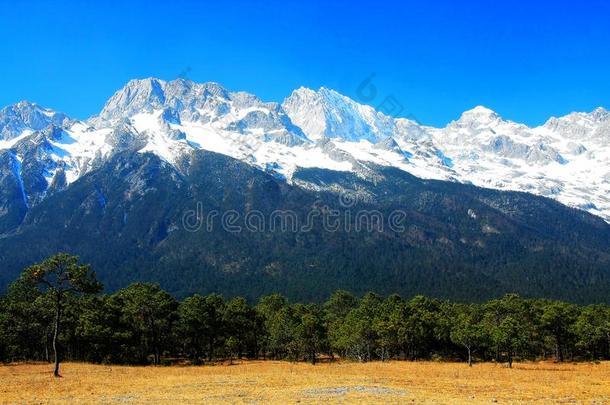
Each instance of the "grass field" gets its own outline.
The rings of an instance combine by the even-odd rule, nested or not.
[[[478,364],[471,368],[459,363],[411,362],[340,363],[311,365],[302,363],[250,361],[239,364],[190,367],[127,367],[68,363],[62,365],[62,378],[52,378],[52,366],[47,364],[24,364],[0,366],[0,402],[25,404],[46,403],[256,403],[354,403],[507,403],[610,403],[610,362],[594,364],[517,363],[512,370],[497,364]]]

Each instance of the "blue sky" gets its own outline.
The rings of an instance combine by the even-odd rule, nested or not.
[[[368,103],[375,105],[390,95],[404,108],[399,115],[415,117],[424,124],[443,125],[479,103],[495,110],[504,117],[536,126],[550,116],[576,111],[589,111],[598,106],[610,107],[610,2],[591,0],[586,2],[546,1],[501,2],[487,1],[454,2],[312,1],[221,1],[123,2],[15,1],[0,0],[0,107],[26,99],[82,119],[99,112],[105,101],[129,79],[153,76],[169,80],[183,75],[195,81],[217,81],[231,90],[246,90],[268,101],[280,101],[296,88],[327,86],[358,100],[358,86],[373,73],[377,96]]]

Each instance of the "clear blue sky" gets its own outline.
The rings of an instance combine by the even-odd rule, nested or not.
[[[507,118],[533,125],[541,123],[548,117],[574,111],[589,111],[600,105],[610,109],[610,2],[593,0],[584,2],[568,1],[469,1],[388,2],[380,1],[224,1],[120,2],[18,1],[0,0],[0,107],[25,99],[65,112],[80,119],[98,113],[106,99],[131,78],[155,77],[169,80],[181,75],[196,81],[217,81],[231,90],[247,90],[268,101],[280,101],[296,88],[327,86],[356,99],[358,85],[373,72],[378,95],[371,105],[391,95],[404,107],[403,116],[413,115],[425,124],[444,125],[465,110],[482,103]]]

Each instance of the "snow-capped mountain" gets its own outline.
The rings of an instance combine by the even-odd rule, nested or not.
[[[14,105],[6,107],[0,110],[0,147],[5,148],[15,142],[15,138],[25,135],[34,131],[45,129],[48,125],[55,125],[60,126],[69,120],[65,114],[55,112],[51,110],[43,108],[35,104],[24,101]]]
[[[234,157],[291,182],[297,168],[320,168],[357,173],[360,177],[375,176],[375,166],[393,166],[419,177],[462,182],[495,189],[523,191],[550,197],[568,205],[581,208],[610,221],[610,112],[600,108],[590,113],[574,113],[558,118],[552,118],[542,126],[534,128],[506,120],[487,108],[477,106],[443,128],[425,127],[407,119],[390,117],[326,88],[315,90],[301,88],[296,90],[280,104],[262,101],[250,93],[229,91],[215,83],[197,83],[181,79],[170,81],[146,79],[131,81],[110,98],[99,115],[84,121],[74,120],[61,114],[24,101],[0,110],[0,161],[4,166],[1,180],[18,190],[27,207],[37,204],[48,195],[63,189],[116,154],[126,150],[155,153],[171,166],[180,167],[182,160],[194,150],[203,149]],[[300,182],[303,187],[325,187]]]
[[[325,138],[337,138],[348,141],[356,142],[364,140],[374,143],[392,136],[396,129],[396,123],[392,118],[378,113],[370,106],[359,104],[333,90],[323,87],[316,91],[301,87],[293,92],[282,104],[283,109],[287,112],[294,124],[302,128],[309,138],[316,141]]]
[[[608,141],[610,118],[605,110],[600,108],[591,113],[576,113],[560,118],[552,118],[541,127],[532,128],[503,119],[495,113],[482,107],[476,107],[442,129],[428,129],[434,142],[451,161],[451,165],[458,181],[468,181],[483,187],[523,191],[556,199],[562,203],[584,209],[608,219],[610,211],[610,200],[607,196],[610,189],[609,177],[610,163],[610,145]]]

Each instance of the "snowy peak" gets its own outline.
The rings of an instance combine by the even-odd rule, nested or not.
[[[25,101],[23,101],[16,104],[8,106],[0,110],[0,141],[3,140],[7,141],[20,136],[26,131],[36,131],[41,130],[51,125],[55,125],[59,126],[63,125],[69,119],[65,114],[56,112],[52,110],[44,108],[36,104]]]
[[[324,137],[326,133],[327,107],[322,96],[315,91],[307,88],[301,87],[293,92],[283,103],[282,106],[294,124],[300,127],[311,140],[318,140]]]
[[[322,87],[317,91],[301,87],[295,91],[283,102],[282,106],[294,124],[302,128],[305,134],[312,140],[319,140],[325,138],[338,138],[350,141],[366,140],[374,143],[382,139],[392,136],[395,128],[394,119],[376,111],[372,107],[358,103],[330,89]]]
[[[168,82],[156,79],[145,79],[141,80],[133,80],[114,94],[106,104],[99,116],[91,119],[97,125],[110,125],[122,119],[144,114],[152,114],[163,110],[161,118],[171,124],[179,124],[183,122],[195,122],[201,124],[209,124],[223,121],[226,127],[232,126],[235,130],[244,130],[256,121],[267,129],[271,130],[269,120],[276,120],[278,125],[290,126],[286,116],[277,103],[264,103],[254,95],[244,92],[229,92],[217,83],[197,83],[182,79],[173,80]]]
[[[584,112],[573,112],[564,116],[558,117],[551,117],[545,124],[545,126],[555,125],[558,122],[563,122],[569,125],[581,126],[598,124],[610,120],[610,113],[605,108],[599,107],[594,110],[588,113]]]
[[[483,106],[477,106],[472,109],[465,111],[458,120],[453,122],[454,126],[463,127],[476,127],[487,126],[499,123],[503,121],[503,120],[497,113],[490,109]]]
[[[155,109],[162,108],[165,102],[165,95],[163,89],[165,82],[156,79],[146,79],[142,80],[132,80],[112,96],[105,105],[100,115],[101,118],[107,120],[118,119],[122,117],[133,115],[135,113],[143,111],[151,112]]]
[[[463,114],[472,115],[490,115],[497,116],[496,112],[484,106],[480,105],[478,105],[471,109],[464,112]]]
[[[599,122],[610,120],[610,111],[607,110],[602,107],[598,107],[593,111],[589,114],[594,121]]]
[[[543,127],[558,134],[564,138],[580,142],[587,141],[606,146],[610,145],[610,112],[602,107],[598,107],[590,113],[574,112],[559,118],[553,117],[546,122]]]
[[[217,110],[218,113],[222,113],[224,105],[230,100],[230,93],[218,84],[213,82],[200,84],[184,79],[178,79],[170,81],[165,81],[153,78],[133,80],[129,82],[109,99],[98,118],[109,121],[131,116],[145,112],[149,113],[164,108],[170,108],[180,112],[195,113],[198,109]]]

